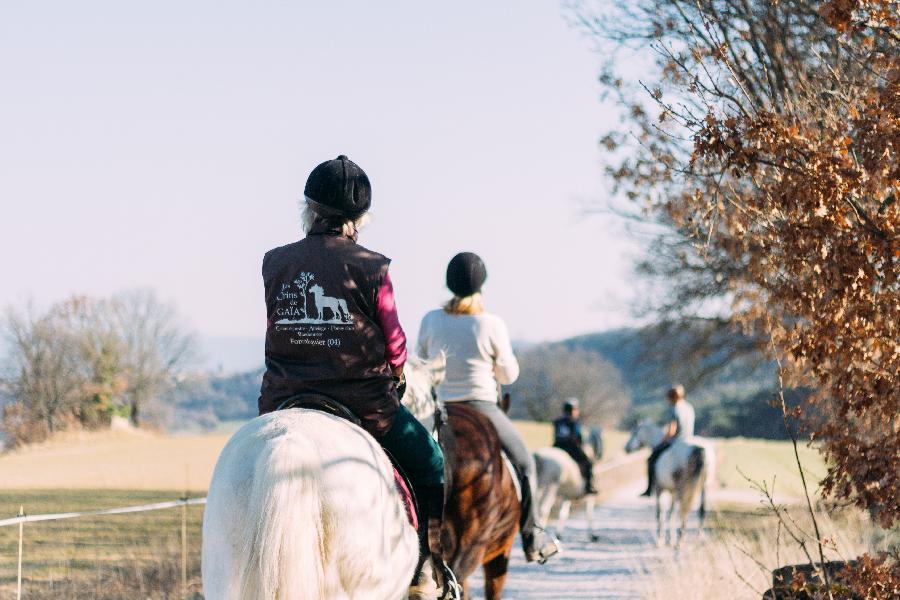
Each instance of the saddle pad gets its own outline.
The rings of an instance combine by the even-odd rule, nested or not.
[[[410,524],[418,531],[418,519],[415,505],[409,485],[397,469],[393,467],[394,482],[397,490],[401,497]]]
[[[522,491],[520,485],[520,481],[516,471],[513,465],[505,451],[501,451],[501,455],[504,463],[511,476],[513,481],[516,493],[517,498],[521,504],[522,498]]]

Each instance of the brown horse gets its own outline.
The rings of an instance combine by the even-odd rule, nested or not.
[[[484,568],[485,600],[500,600],[506,577],[510,554],[520,521],[520,506],[513,477],[502,458],[500,442],[495,430],[488,418],[463,403],[448,403],[446,408],[451,436],[446,442],[452,477],[445,513],[444,540],[445,558],[462,585],[465,598],[470,598],[467,579],[480,564]]]

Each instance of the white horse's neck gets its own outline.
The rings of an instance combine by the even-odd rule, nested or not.
[[[649,422],[643,424],[640,429],[640,436],[639,438],[642,444],[647,447],[653,448],[663,441],[665,435],[661,427]]]
[[[432,396],[432,390],[436,383],[436,378],[432,366],[415,358],[411,358],[406,365],[405,372],[407,384],[406,391],[401,401],[419,421],[431,432],[434,427],[434,418],[437,400]]]

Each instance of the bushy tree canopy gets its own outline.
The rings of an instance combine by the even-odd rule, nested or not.
[[[742,0],[640,0],[599,15],[581,4],[574,10],[580,23],[605,43],[621,48],[653,48],[656,59],[639,85],[630,88],[628,78],[611,68],[601,80],[627,108],[623,126],[603,139],[614,156],[610,172],[623,196],[667,227],[645,269],[660,276],[673,273],[669,308],[693,310],[714,298],[733,322],[756,334],[788,368],[796,383],[812,383],[819,391],[808,402],[817,418],[806,423],[830,462],[823,488],[834,496],[851,497],[887,525],[900,519],[900,324],[900,202],[895,201],[900,180],[900,7],[895,0],[770,1]]]

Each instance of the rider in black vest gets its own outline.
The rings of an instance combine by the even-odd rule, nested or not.
[[[563,405],[564,415],[554,420],[554,446],[567,452],[578,465],[585,483],[583,492],[587,495],[598,493],[593,484],[593,463],[583,450],[584,441],[579,416],[579,403],[577,399],[571,397]]]
[[[398,321],[388,271],[390,260],[357,244],[358,228],[372,201],[369,180],[360,167],[343,155],[317,166],[310,174],[304,192],[306,199],[303,223],[308,235],[300,241],[266,252],[262,267],[268,320],[265,347],[265,369],[259,401],[259,414],[269,413],[291,399],[325,396],[344,405],[361,421],[361,425],[393,456],[410,480],[419,505],[420,541],[421,555],[413,588],[427,587],[427,579],[444,588],[446,568],[441,558],[440,538],[444,493],[444,463],[442,451],[431,435],[400,402],[397,384],[401,381],[406,354],[405,337]],[[411,591],[410,598],[436,598]]]

